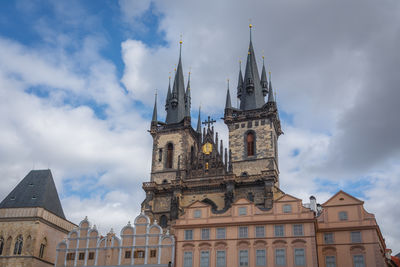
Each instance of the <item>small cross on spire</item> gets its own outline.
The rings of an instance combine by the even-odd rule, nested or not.
[[[201,123],[208,126],[209,129],[211,127],[209,126],[216,122],[216,120],[210,119],[210,116],[207,117],[209,118],[205,121]]]

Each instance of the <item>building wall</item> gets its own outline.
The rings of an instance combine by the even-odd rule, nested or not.
[[[54,266],[56,254],[55,251],[56,244],[61,241],[74,226],[71,222],[65,220],[41,208],[15,208],[11,209],[0,209],[0,238],[3,237],[5,244],[2,254],[0,256],[0,266],[4,266],[11,267],[16,266],[21,267],[50,266]],[[23,243],[20,255],[14,255],[14,249],[18,236],[22,236]],[[41,244],[45,245],[44,253],[42,258],[39,257]]]
[[[363,202],[341,191],[322,205],[323,209],[321,214],[318,218],[317,242],[319,257],[319,267],[326,267],[326,256],[335,257],[337,266],[354,266],[353,260],[355,255],[362,256],[366,266],[386,266],[385,261],[384,252],[386,247],[382,236],[373,214],[366,212],[363,207]],[[359,241],[351,239],[351,232],[359,232],[361,237]],[[339,217],[339,212],[345,212],[348,218],[344,220]],[[326,235],[332,235],[332,239],[326,241]]]
[[[111,230],[105,237],[100,235],[95,227],[91,227],[89,222],[86,218],[78,225],[80,226],[70,232],[67,239],[59,243],[57,247],[57,259],[56,266],[114,266],[118,265],[127,266],[135,266],[139,265],[150,266],[167,266],[170,261],[172,265],[174,261],[174,241],[174,237],[168,234],[163,234],[160,226],[156,223],[150,225],[150,218],[143,214],[141,214],[136,218],[133,227],[129,222],[121,231],[121,238],[117,237]]]
[[[226,266],[239,266],[239,250],[248,250],[249,263],[248,266],[256,266],[256,250],[265,250],[266,254],[266,266],[275,266],[275,250],[281,248],[285,249],[287,266],[294,266],[294,249],[299,248],[304,249],[306,266],[317,266],[317,255],[315,241],[314,215],[312,211],[303,207],[300,200],[294,198],[286,194],[275,202],[273,209],[267,211],[263,211],[258,208],[252,203],[244,199],[237,200],[230,209],[222,214],[212,214],[210,206],[200,202],[197,202],[187,208],[185,214],[178,219],[172,227],[175,232],[177,241],[176,266],[183,266],[185,252],[193,252],[193,257],[192,266],[196,267],[200,266],[200,259],[201,251],[209,251],[210,255],[210,267],[216,267],[216,253],[221,250],[226,252]],[[303,225],[303,234],[299,236],[295,236],[293,232],[293,224]],[[275,236],[274,229],[275,225],[282,225],[284,228],[284,235],[280,237]],[[256,237],[255,232],[256,226],[263,226],[265,230],[265,237]],[[242,238],[239,235],[239,227],[247,227],[248,233],[248,238]],[[226,237],[222,239],[217,238],[217,228],[225,228],[226,233]],[[192,241],[185,238],[185,230],[192,230],[193,236]],[[291,205],[292,209],[290,213],[283,213],[283,206],[284,204]],[[202,229],[209,229],[209,239],[203,239],[202,233]],[[239,208],[246,208],[246,215],[239,215]],[[201,212],[201,218],[195,218],[195,212]]]

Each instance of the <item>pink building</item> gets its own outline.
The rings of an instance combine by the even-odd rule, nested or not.
[[[381,232],[373,214],[367,212],[363,206],[364,202],[342,191],[341,190],[322,205],[322,212],[317,219],[317,242],[319,258],[319,267],[326,267],[342,266],[357,267],[372,266],[374,267],[387,266],[385,255],[386,246]]]
[[[255,206],[255,204],[245,199],[240,199],[233,203],[231,208],[224,213],[220,214],[213,214],[210,206],[201,202],[196,202],[186,208],[185,214],[180,217],[173,226],[177,241],[176,266],[183,267],[206,267],[245,266],[318,266],[315,238],[314,212],[303,206],[301,200],[285,194],[275,200],[271,210],[263,210]]]

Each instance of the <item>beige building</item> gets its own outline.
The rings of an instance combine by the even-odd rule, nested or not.
[[[253,203],[245,199],[240,199],[234,203],[231,208],[224,213],[218,214],[213,213],[210,205],[200,202],[196,202],[186,208],[186,212],[175,223],[172,227],[175,232],[177,243],[176,264],[180,267],[201,267],[252,266],[318,266],[315,240],[315,220],[313,211],[303,206],[301,200],[286,194],[274,201],[273,208],[268,210],[262,210]]]
[[[61,242],[57,246],[57,258],[55,266],[59,267],[74,266],[135,266],[164,267],[173,266],[174,262],[175,246],[175,240],[173,236],[168,233],[164,234],[161,227],[155,222],[151,224],[149,218],[142,213],[135,219],[133,227],[129,222],[121,231],[120,238],[116,236],[112,230],[104,236],[99,235],[98,231],[95,226],[91,227],[87,218],[80,222],[79,227],[71,231],[68,235],[67,239]]]
[[[33,267],[54,266],[56,255],[55,248],[58,242],[60,242],[75,225],[65,218],[53,179],[50,170],[36,170],[30,172],[0,204],[0,267]]]
[[[322,205],[322,212],[317,219],[317,242],[319,258],[319,267],[348,266],[354,267],[363,266],[371,266],[377,267],[386,266],[385,250],[386,248],[384,240],[374,215],[366,211],[363,206],[363,202],[342,191],[340,191]]]

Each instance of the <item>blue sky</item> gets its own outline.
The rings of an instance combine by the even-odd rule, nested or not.
[[[19,1],[0,1],[0,173],[4,180],[0,193],[2,199],[30,169],[50,168],[53,172],[67,217],[76,223],[86,215],[105,230],[121,227],[138,213],[143,197],[141,183],[149,179],[152,140],[147,132],[156,88],[159,93],[158,103],[160,120],[165,116],[163,109],[169,76],[178,60],[180,34],[183,40],[182,56],[185,76],[191,68],[192,120],[196,124],[198,105],[202,106],[203,116],[222,117],[227,77],[231,82],[232,103],[235,99],[239,60],[246,58],[249,18],[254,25],[253,40],[259,68],[264,54],[276,89],[284,134],[279,141],[281,187],[286,192],[308,201],[309,195],[315,195],[321,204],[340,188],[366,201],[366,209],[375,214],[388,243],[395,250],[400,250],[400,234],[396,225],[399,216],[396,190],[400,185],[400,151],[398,114],[399,84],[398,69],[400,61],[397,51],[399,45],[399,3],[385,0],[385,6],[369,1],[322,3],[313,0],[306,3],[262,1],[237,2],[234,6],[228,1],[179,2],[175,1]],[[227,141],[227,129],[219,119],[216,126],[223,139]],[[103,218],[102,213],[112,214],[109,218]]]

